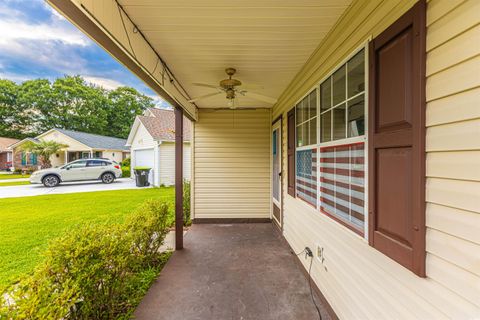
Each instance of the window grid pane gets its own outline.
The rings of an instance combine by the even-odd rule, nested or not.
[[[315,89],[304,97],[296,106],[296,122],[297,130],[296,143],[297,147],[300,147],[317,144],[317,132],[316,134],[317,126],[317,107],[318,109],[317,100],[317,89]]]
[[[300,198],[316,208],[317,190],[317,148],[312,149],[297,151],[296,170],[296,195]]]
[[[360,136],[365,134],[365,105],[364,101],[365,81],[365,52],[362,50],[353,57],[336,71],[326,80],[320,86],[320,143],[344,139],[351,137]],[[327,121],[330,120],[330,125]]]

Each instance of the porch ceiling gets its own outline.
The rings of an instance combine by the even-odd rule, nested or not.
[[[215,92],[215,89],[196,87],[193,83],[201,83],[218,84],[219,80],[226,78],[225,67],[233,67],[237,69],[236,77],[246,84],[254,84],[264,87],[254,91],[277,99],[286,87],[349,5],[352,0],[243,0],[239,1],[207,0],[203,1],[193,0],[118,0],[118,2],[170,68],[191,97],[195,97]],[[227,102],[223,94],[196,102],[198,107],[225,107]],[[240,106],[267,107],[271,105],[241,96],[238,101]]]

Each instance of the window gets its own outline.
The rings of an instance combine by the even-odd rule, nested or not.
[[[88,161],[87,166],[90,167],[94,167],[105,166],[108,164],[104,161],[96,160],[90,160],[92,161]]]
[[[295,106],[296,113],[296,139],[295,192],[296,196],[316,208],[322,213],[362,235],[365,234],[365,131],[365,49],[361,48],[358,52],[354,54],[343,64],[339,66],[323,81],[318,85],[318,97],[317,90],[313,90]]]
[[[296,146],[299,147],[311,145],[315,145],[317,142],[317,94],[316,90],[314,90],[309,94],[301,101],[296,105]]]
[[[308,203],[316,207],[317,197],[317,170],[316,166],[317,162],[316,158],[317,132],[318,111],[317,94],[317,90],[315,89],[304,97],[295,107],[296,113],[296,146],[301,149],[296,151],[296,177],[295,175],[296,196],[302,199]]]
[[[365,135],[365,55],[364,50],[361,50],[324,81],[320,85],[320,142],[325,142],[334,141],[359,136]]]
[[[94,158],[101,158],[102,156],[102,152],[100,151],[96,151],[94,154]]]
[[[320,174],[319,210],[363,236],[365,228],[365,149],[364,139],[365,131],[365,48],[352,57],[344,64],[340,66],[325,80],[320,85]]]
[[[87,162],[86,160],[80,160],[82,161],[77,161],[72,163],[68,166],[70,169],[83,168],[86,166]]]

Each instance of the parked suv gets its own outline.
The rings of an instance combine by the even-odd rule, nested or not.
[[[54,187],[63,182],[77,181],[94,180],[100,180],[104,183],[108,184],[113,182],[116,178],[120,178],[122,174],[121,168],[119,164],[113,161],[102,159],[81,159],[69,163],[61,167],[39,170],[33,173],[30,178],[30,183],[35,184],[43,183],[47,187]]]

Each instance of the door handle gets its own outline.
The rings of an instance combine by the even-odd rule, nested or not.
[[[279,177],[282,177],[282,172],[279,172],[278,176],[279,174]]]

